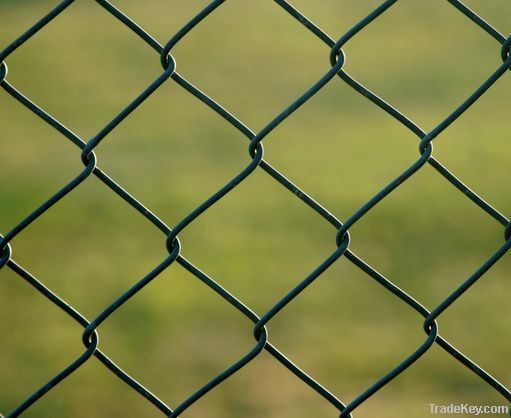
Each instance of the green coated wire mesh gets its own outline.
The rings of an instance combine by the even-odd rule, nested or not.
[[[0,52],[0,81],[3,91],[61,134],[80,149],[83,166],[75,178],[0,237],[0,269],[10,269],[39,293],[82,326],[84,351],[78,358],[25,399],[20,399],[17,407],[5,415],[10,418],[21,415],[63,381],[94,357],[126,384],[126,391],[135,391],[167,417],[177,417],[206,394],[255,359],[261,352],[265,351],[338,410],[341,417],[352,417],[356,409],[378,391],[415,364],[435,344],[476,375],[505,399],[506,403],[511,402],[511,391],[452,345],[438,331],[437,319],[494,265],[505,255],[511,246],[511,224],[507,218],[467,186],[433,156],[433,141],[502,77],[506,76],[511,66],[511,38],[503,35],[459,0],[446,0],[485,36],[490,36],[500,45],[502,62],[468,98],[429,132],[424,131],[406,116],[355,79],[344,68],[346,57],[342,47],[392,7],[399,7],[399,0],[386,0],[338,39],[333,39],[286,0],[274,0],[275,7],[280,7],[296,22],[324,43],[330,50],[331,69],[258,132],[251,131],[247,126],[178,72],[172,49],[220,7],[229,7],[227,0],[215,0],[202,10],[167,42],[162,45],[136,22],[136,16],[128,16],[107,0],[95,0],[105,12],[135,33],[159,58],[163,70],[159,76],[100,131],[89,140],[82,139],[17,89],[9,80],[7,63],[9,56],[65,11],[75,0],[64,0]],[[167,405],[164,393],[154,393],[123,370],[99,348],[98,327],[161,273],[177,263],[253,322],[254,346],[249,352],[177,405]],[[395,297],[424,317],[423,327],[425,334],[423,343],[386,374],[353,399],[345,399],[342,394],[335,394],[303,371],[272,344],[268,337],[267,327],[273,318],[296,299],[333,264],[345,259],[376,281]],[[260,168],[335,229],[337,248],[311,272],[301,279],[266,312],[258,315],[210,276],[196,267],[181,251],[179,234],[218,201],[227,197],[231,191]],[[134,112],[147,98],[164,84],[174,82],[247,138],[249,160],[243,170],[171,228],[98,166],[95,149],[120,124]],[[418,157],[409,163],[407,168],[344,221],[339,220],[324,206],[263,159],[263,145],[265,137],[328,84],[339,80],[352,88],[354,93],[362,95],[418,137]],[[495,252],[436,307],[427,309],[361,258],[350,247],[350,229],[356,222],[362,222],[366,214],[427,164],[433,168],[477,207],[502,226],[504,242]],[[168,256],[131,287],[121,294],[92,319],[88,319],[58,296],[39,279],[14,260],[11,247],[13,240],[41,216],[91,177],[96,177],[113,193],[119,196],[142,217],[165,235]]]

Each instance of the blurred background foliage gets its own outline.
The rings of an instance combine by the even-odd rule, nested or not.
[[[398,3],[345,46],[347,71],[427,130],[432,129],[501,64],[499,45],[445,1],[407,0]],[[424,339],[421,317],[342,258],[268,325],[271,342],[346,403],[350,401],[419,346]],[[172,407],[234,362],[254,345],[251,323],[181,267],[174,265],[99,327],[101,349]],[[184,255],[261,315],[335,249],[335,230],[260,169],[180,234]],[[179,72],[257,131],[329,70],[328,48],[271,1],[232,0],[225,3],[173,49]],[[97,147],[98,165],[172,227],[249,163],[246,139],[178,85],[169,81]],[[161,72],[158,55],[93,1],[79,0],[7,59],[10,83],[87,141]],[[419,157],[414,135],[336,78],[264,140],[266,160],[343,220]],[[428,165],[351,228],[352,250],[430,309],[436,306],[503,243],[503,228],[468,200]],[[87,317],[92,318],[166,256],[163,236],[93,176],[13,241],[14,259]],[[0,327],[3,336],[0,352],[0,412],[8,412],[82,353],[81,328],[8,269],[0,272]],[[0,231],[6,232],[83,169],[77,148],[3,92],[0,96],[2,133],[0,159]],[[484,198],[508,216],[511,199],[504,177],[509,165],[509,101],[511,78],[505,77],[435,142],[435,156]],[[336,411],[264,352],[251,363],[188,410],[183,417],[336,417]],[[439,319],[441,334],[506,385],[510,387],[509,278],[510,259],[508,255]],[[358,417],[428,417],[430,403],[462,403],[503,404],[503,398],[436,346],[420,361],[357,410]],[[25,417],[70,417],[161,416],[159,412],[93,359],[26,412]],[[209,2],[201,0],[128,0],[113,2],[163,44]],[[293,0],[293,4],[336,39],[379,4],[372,0]],[[57,1],[0,1],[0,43],[3,48],[53,7]],[[466,1],[501,32],[508,34],[511,3],[504,0]]]

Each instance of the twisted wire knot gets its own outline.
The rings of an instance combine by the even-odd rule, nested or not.
[[[8,73],[8,68],[6,63],[4,62],[6,61],[2,61],[1,63],[0,61],[0,84],[4,81]]]
[[[4,236],[0,235],[0,269],[2,268],[8,263],[12,256],[12,250],[10,244],[4,245],[2,243],[3,237]]]
[[[510,55],[511,45],[511,34],[505,41],[502,45],[501,50],[501,57],[503,62],[505,62],[509,59]],[[511,69],[511,62],[510,64],[510,71]]]

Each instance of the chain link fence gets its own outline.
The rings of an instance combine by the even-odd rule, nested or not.
[[[275,0],[275,7],[281,7],[293,19],[329,48],[331,69],[258,132],[254,132],[209,96],[183,77],[176,69],[176,61],[172,54],[172,49],[221,5],[229,2],[215,0],[202,10],[166,43],[162,45],[131,18],[106,0],[95,0],[106,12],[136,33],[159,58],[163,69],[160,75],[97,134],[86,142],[19,91],[9,82],[7,61],[8,57],[70,6],[75,0],[64,0],[0,53],[0,80],[3,91],[36,115],[78,147],[84,167],[71,181],[3,235],[0,240],[0,268],[12,270],[49,301],[84,327],[82,338],[85,349],[79,357],[35,392],[20,402],[18,407],[6,414],[10,418],[20,416],[61,382],[94,357],[126,384],[126,390],[136,391],[164,415],[171,418],[179,416],[202,397],[252,361],[264,350],[339,411],[340,417],[352,417],[355,409],[415,363],[435,344],[459,362],[460,366],[468,368],[510,403],[511,391],[456,348],[439,334],[437,319],[479,280],[511,248],[511,224],[507,218],[467,186],[433,156],[433,141],[511,69],[511,38],[503,35],[459,0],[445,0],[473,23],[482,36],[491,36],[501,47],[502,63],[466,100],[429,132],[425,132],[411,120],[347,73],[344,68],[346,57],[342,47],[393,6],[399,7],[398,0],[386,0],[338,39],[333,39],[286,0]],[[125,372],[99,348],[97,329],[122,305],[129,302],[140,290],[151,283],[163,271],[177,263],[253,322],[254,347],[241,358],[178,405],[168,405],[156,394]],[[268,338],[267,327],[274,317],[297,298],[333,264],[346,259],[381,285],[396,298],[408,305],[425,318],[423,324],[425,335],[423,343],[386,374],[353,399],[339,397],[303,371],[274,346]],[[198,268],[182,254],[179,234],[218,201],[224,198],[259,168],[335,228],[337,249],[305,277],[297,280],[294,288],[286,294],[268,311],[258,315],[212,278]],[[95,148],[143,102],[163,84],[176,83],[239,131],[248,141],[248,157],[246,167],[220,189],[171,228],[113,179],[97,163]],[[418,155],[405,170],[344,221],[339,220],[327,209],[263,159],[263,142],[267,135],[325,86],[339,81],[345,83],[411,131],[418,139]],[[494,253],[437,306],[429,310],[381,274],[350,249],[350,228],[397,188],[423,168],[427,163],[470,201],[502,226],[504,242]],[[168,256],[91,320],[87,319],[22,266],[14,260],[11,245],[13,240],[42,215],[91,177],[95,177],[165,235]]]

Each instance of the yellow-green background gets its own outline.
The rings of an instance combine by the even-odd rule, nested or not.
[[[351,400],[423,343],[422,317],[342,258],[268,325],[271,342],[346,403]],[[345,46],[347,71],[429,131],[501,64],[499,44],[443,0],[402,0]],[[185,270],[175,264],[99,327],[101,349],[172,408],[253,347],[252,324]],[[183,254],[261,315],[335,249],[335,230],[263,171],[259,170],[180,234]],[[173,49],[179,72],[257,131],[329,70],[329,49],[270,0],[232,0],[228,1]],[[249,163],[246,139],[178,85],[169,81],[97,147],[98,165],[172,227]],[[162,71],[158,55],[93,1],[79,0],[8,59],[8,81],[85,140],[93,136]],[[342,220],[347,217],[418,158],[418,140],[410,132],[336,78],[264,140],[266,159]],[[503,228],[444,180],[428,165],[351,228],[352,250],[429,308],[435,307],[503,243]],[[165,257],[165,237],[93,176],[13,241],[13,258],[84,315],[91,319]],[[6,413],[83,353],[80,326],[5,267],[0,273],[0,412]],[[5,233],[82,170],[79,149],[3,92],[0,96],[0,231]],[[509,216],[509,103],[511,79],[507,73],[477,104],[435,141],[435,156],[498,209]],[[336,417],[337,411],[264,352],[250,364],[187,410],[183,417],[265,417],[269,418]],[[441,334],[506,385],[511,386],[510,282],[508,255],[439,319]],[[419,362],[360,407],[355,417],[429,417],[429,403],[502,404],[505,399],[435,345]],[[162,414],[93,358],[24,414],[26,418],[156,416]],[[208,2],[201,0],[129,0],[114,2],[163,44]],[[381,2],[369,0],[296,0],[292,3],[336,39]],[[3,48],[56,4],[52,1],[0,1],[0,44]],[[473,0],[466,3],[507,35],[511,5],[507,0]]]

